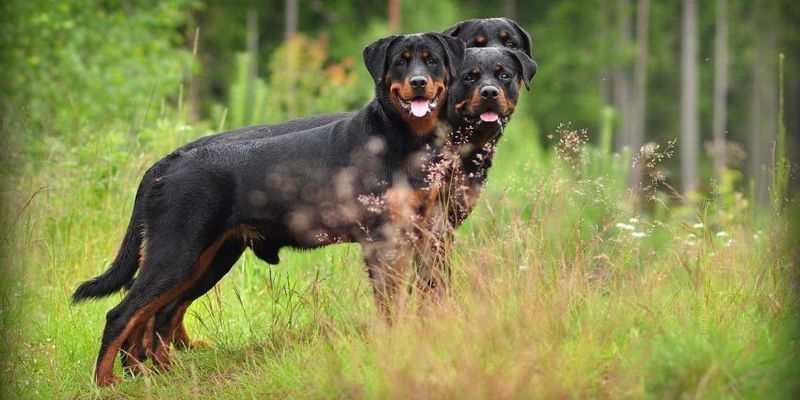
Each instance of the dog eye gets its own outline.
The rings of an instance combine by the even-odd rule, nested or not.
[[[399,59],[395,62],[395,66],[404,66],[406,63],[407,62],[403,59]]]
[[[428,58],[427,61],[427,63],[431,65],[435,65],[438,64],[438,60],[437,60],[433,58]]]
[[[471,82],[475,80],[477,78],[472,74],[468,74],[470,75],[467,75],[462,79],[466,82]]]
[[[508,48],[512,48],[512,49],[517,47],[515,43],[510,41],[506,43]]]
[[[507,80],[511,78],[510,74],[504,72],[500,74],[500,79]]]

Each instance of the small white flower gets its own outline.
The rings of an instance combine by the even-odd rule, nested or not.
[[[692,233],[688,233],[690,234],[687,234],[687,238],[690,239],[696,238],[696,235]]]
[[[529,270],[529,267],[525,265],[521,265],[518,267],[519,271],[525,271]]]
[[[724,243],[724,247],[731,247],[733,244],[733,239],[729,239]]]
[[[630,218],[628,223],[635,224],[639,222],[639,219],[637,218]]]
[[[726,238],[731,236],[727,233],[728,232],[723,231],[720,231],[716,233],[716,236],[722,238]]]
[[[618,223],[614,225],[621,230],[627,230],[631,231],[635,230],[635,227],[632,225],[630,225],[622,223]]]
[[[649,236],[644,232],[633,232],[632,231],[631,236],[635,238],[641,238]]]
[[[704,224],[702,223],[696,223],[691,226],[696,229],[700,229],[704,228]]]

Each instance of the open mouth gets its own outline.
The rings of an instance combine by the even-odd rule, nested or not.
[[[431,113],[438,105],[440,92],[430,100],[420,96],[415,97],[409,100],[404,100],[397,91],[395,94],[402,108],[413,116],[419,118],[425,117]]]
[[[499,124],[502,128],[510,119],[510,115],[501,115],[498,111],[488,108],[476,114],[470,115],[465,114],[464,119],[469,123],[476,126],[486,124]]]
[[[494,122],[498,121],[500,115],[496,112],[491,110],[486,110],[479,115],[480,120],[484,122]]]

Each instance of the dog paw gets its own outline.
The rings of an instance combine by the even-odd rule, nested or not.
[[[97,384],[101,387],[107,387],[111,386],[116,385],[122,382],[122,378],[119,377],[112,374],[101,376],[96,377]]]

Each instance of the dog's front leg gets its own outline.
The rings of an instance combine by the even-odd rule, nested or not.
[[[446,293],[449,284],[450,274],[450,254],[454,233],[454,229],[448,220],[446,212],[446,204],[437,203],[430,207],[418,235],[419,239],[414,246],[414,256],[415,272],[414,287],[423,295],[425,300],[436,301],[441,300]]]
[[[390,324],[400,305],[398,297],[399,289],[406,278],[411,257],[409,246],[403,245],[399,240],[386,240],[375,242],[361,243],[367,269],[373,289],[376,306]]]

